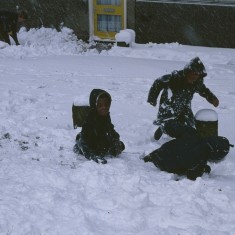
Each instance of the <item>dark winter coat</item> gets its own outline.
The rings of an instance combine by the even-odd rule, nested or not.
[[[1,40],[9,44],[10,46],[10,42],[9,33],[10,33],[16,44],[16,45],[20,45],[19,44],[17,36],[17,30],[18,18],[18,14],[14,12],[2,11],[0,11],[0,40]]]
[[[162,92],[160,99],[159,109],[156,124],[160,125],[167,121],[171,119],[179,119],[183,118],[183,121],[186,121],[189,126],[194,126],[194,116],[191,109],[191,102],[195,93],[197,93],[201,96],[207,99],[207,101],[211,103],[216,97],[204,84],[203,78],[207,75],[203,64],[197,56],[182,70],[172,72],[171,74],[165,75],[155,80],[149,92],[147,102],[156,107],[158,95]],[[200,72],[201,76],[193,85],[186,83],[186,73],[190,71]]]
[[[208,162],[217,162],[223,159],[228,154],[230,146],[229,141],[223,137],[213,136],[205,138],[202,138],[196,135],[185,135],[180,138],[174,139],[162,145],[162,146],[151,153],[144,158],[145,162],[152,162],[160,169],[167,172],[171,173],[175,173],[181,175],[187,175],[191,179],[195,179],[203,174]]]
[[[115,131],[114,126],[111,121],[110,115],[103,117],[99,116],[96,110],[96,106],[99,96],[105,93],[109,97],[111,103],[111,98],[109,94],[105,91],[100,89],[94,89],[90,95],[90,104],[91,110],[86,119],[82,127],[82,130],[77,139],[78,139],[77,143],[81,153],[88,159],[92,159],[97,156],[103,156],[107,154],[112,154],[112,149],[115,149],[116,145],[119,145],[120,141],[119,138],[119,134]]]

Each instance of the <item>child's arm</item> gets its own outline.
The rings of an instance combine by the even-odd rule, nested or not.
[[[157,102],[157,99],[162,89],[166,87],[167,86],[171,76],[169,75],[165,75],[155,80],[149,91],[147,102],[154,106],[156,106]]]
[[[209,88],[207,88],[203,82],[199,85],[198,91],[199,95],[205,98],[208,102],[212,104],[216,107],[219,105],[219,101],[217,97],[211,92]]]

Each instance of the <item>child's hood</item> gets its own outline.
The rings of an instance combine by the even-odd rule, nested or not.
[[[184,68],[184,73],[191,72],[191,71],[194,72],[200,73],[202,78],[206,76],[207,74],[204,64],[202,62],[199,57],[196,57],[192,59]]]
[[[110,100],[110,105],[111,103],[111,96],[107,91],[100,89],[93,89],[90,94],[90,96],[89,100],[90,106],[92,109],[96,109],[97,103],[99,99],[100,96],[105,94]]]

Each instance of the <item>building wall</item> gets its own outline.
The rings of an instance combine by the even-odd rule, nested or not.
[[[235,48],[235,42],[234,38],[235,32],[235,6],[214,5],[188,4],[172,3],[154,2],[136,1],[136,22],[135,29],[137,37],[135,42],[142,43],[154,42],[157,43],[166,43],[177,42],[181,44],[215,47],[222,47]]]
[[[136,31],[136,43],[146,43],[150,42],[161,43],[166,43],[177,42],[181,44],[191,45],[235,48],[235,42],[234,38],[235,32],[235,5],[226,6],[193,4],[168,3],[159,1],[154,2],[130,0],[126,0],[127,6],[127,23],[126,27]],[[26,28],[51,27],[59,29],[62,22],[64,26],[73,29],[78,38],[87,41],[89,38],[89,8],[88,6],[89,0],[0,0],[0,9],[14,11],[17,9],[26,9],[30,17],[25,24]]]
[[[62,24],[67,27],[73,29],[78,38],[85,41],[89,40],[90,35],[89,28],[89,0],[0,0],[0,9],[14,11],[24,9],[28,10],[29,19],[26,21],[24,26],[28,29],[32,28],[47,27],[53,27],[59,30]],[[126,0],[127,6],[127,28],[135,29],[135,0]]]
[[[135,30],[135,7],[136,1],[134,0],[126,0],[127,4],[126,5],[127,11],[126,9],[127,15],[127,28]]]
[[[53,27],[57,29],[61,28],[61,24],[74,30],[79,39],[88,40],[89,38],[89,21],[88,4],[88,0],[0,0],[0,10],[6,10],[15,11],[18,9],[26,9],[28,12],[29,18],[25,24],[26,28],[37,28],[42,26],[47,27]]]

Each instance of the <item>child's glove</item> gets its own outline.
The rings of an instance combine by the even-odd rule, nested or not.
[[[149,102],[151,105],[155,107],[157,104],[156,100],[155,102]]]
[[[214,106],[214,107],[218,107],[219,103],[219,100],[217,98],[213,100],[212,103]]]
[[[116,141],[114,144],[114,146],[110,148],[109,153],[110,155],[115,156],[119,155],[125,148],[125,147],[124,143],[120,141]]]

